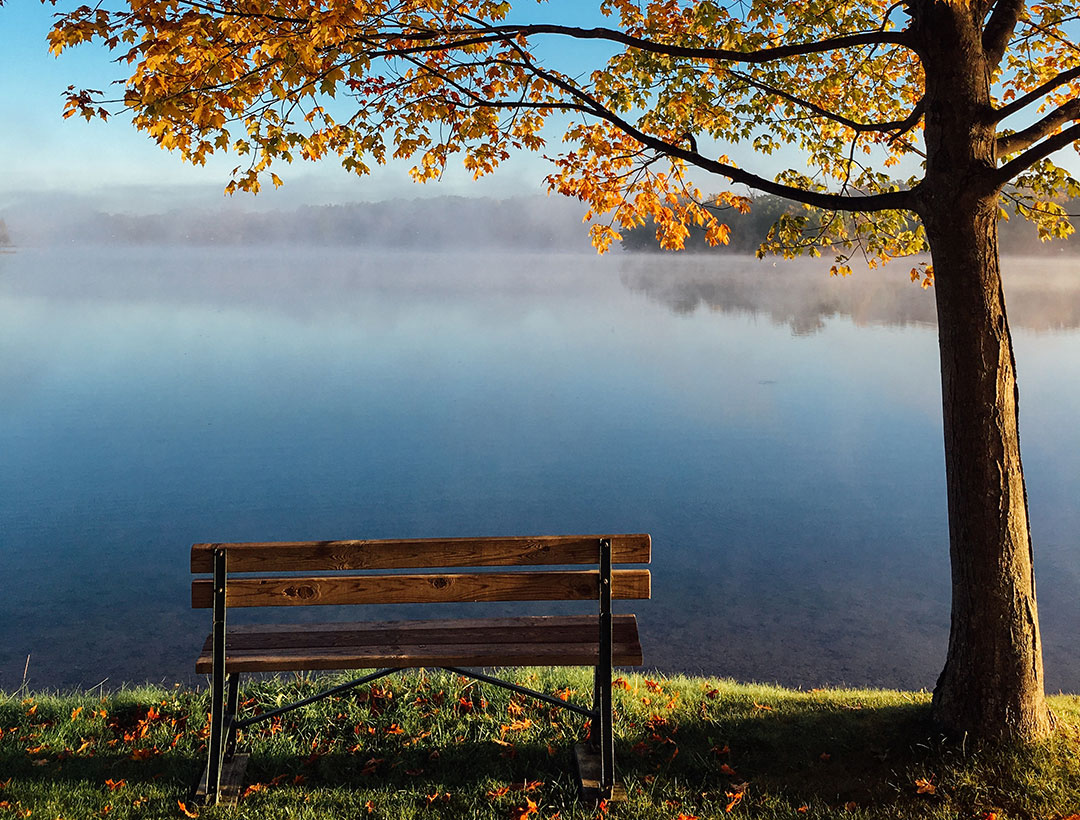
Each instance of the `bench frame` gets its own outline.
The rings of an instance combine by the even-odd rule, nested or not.
[[[276,709],[243,719],[237,718],[240,671],[226,673],[226,621],[229,548],[242,545],[219,544],[207,545],[198,544],[192,547],[192,569],[196,572],[196,549],[213,548],[212,609],[210,697],[211,701],[207,765],[196,791],[196,797],[208,803],[231,802],[237,792],[246,756],[236,756],[235,750],[238,731],[325,698],[345,692],[405,669],[422,667],[413,664],[384,668]],[[597,540],[598,598],[598,654],[595,666],[592,702],[588,708],[477,671],[455,666],[436,667],[531,697],[589,718],[590,724],[587,745],[579,744],[575,750],[581,796],[587,800],[611,800],[618,789],[615,779],[612,687],[613,657],[612,599],[613,595],[612,536],[589,536]],[[223,773],[230,765],[233,770],[229,790],[223,786]],[[195,601],[196,580],[193,584],[193,606]]]

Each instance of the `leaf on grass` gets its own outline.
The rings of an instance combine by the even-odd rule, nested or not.
[[[929,779],[923,778],[919,778],[915,780],[916,790],[917,794],[921,794],[934,795],[936,791],[936,786]]]
[[[179,808],[183,815],[189,818],[196,818],[199,816],[197,811],[190,810],[183,801],[178,800],[177,803]]]
[[[767,711],[773,711],[773,707],[769,705],[765,704],[760,704],[755,701],[753,704],[755,709]]]
[[[255,783],[248,786],[242,794],[240,799],[243,800],[249,797],[249,796],[266,790],[266,785],[261,783]]]
[[[720,766],[720,771],[724,774],[730,776],[735,777],[738,775],[733,768],[729,764],[725,763]]]
[[[121,788],[126,784],[126,780],[122,779],[120,780],[106,779],[105,784],[111,792]]]
[[[73,709],[70,716],[70,719],[73,720],[77,719],[80,714],[83,710],[84,707],[80,706]]]
[[[537,804],[529,798],[526,798],[526,805],[523,807],[515,807],[511,812],[510,816],[511,820],[525,820],[535,814],[539,811]]]
[[[856,810],[858,804],[854,801],[847,801],[844,806],[845,810],[852,811]]]
[[[725,812],[728,813],[732,812],[737,805],[741,802],[745,794],[745,789],[748,784],[744,783],[734,787],[732,791],[726,791],[725,794],[729,801],[726,805]]]

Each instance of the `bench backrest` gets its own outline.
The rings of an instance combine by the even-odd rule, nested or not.
[[[611,598],[642,599],[650,598],[650,571],[642,568],[616,569],[614,564],[645,564],[651,561],[651,537],[647,534],[604,535],[252,543],[202,543],[191,546],[191,570],[196,574],[215,572],[215,561],[223,561],[228,580],[225,586],[225,605],[230,607],[502,601],[597,600],[605,570],[610,568]],[[211,608],[214,602],[214,579],[197,577],[192,583],[192,607]],[[404,573],[400,570],[462,568],[513,568],[506,571]],[[534,569],[540,567],[593,565],[593,569]],[[603,542],[610,543],[609,561],[603,558]]]

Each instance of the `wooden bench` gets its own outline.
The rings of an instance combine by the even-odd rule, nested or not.
[[[246,756],[234,753],[238,730],[405,668],[438,667],[521,692],[590,718],[589,740],[574,749],[584,796],[609,799],[615,789],[611,668],[643,664],[635,615],[612,613],[611,600],[650,598],[650,572],[644,568],[613,568],[617,564],[649,564],[652,554],[649,534],[612,535],[256,543],[204,543],[191,546],[191,572],[213,576],[192,580],[192,606],[213,609],[212,630],[195,665],[197,672],[211,675],[211,719],[207,764],[197,795],[208,803],[229,802],[237,793]],[[596,614],[315,624],[225,626],[227,611],[234,607],[596,600]],[[379,670],[293,704],[243,719],[237,715],[240,674],[326,669],[375,669]],[[520,687],[466,667],[480,668],[528,665],[594,667],[594,690],[591,705],[584,706]],[[550,568],[589,565],[588,569]]]

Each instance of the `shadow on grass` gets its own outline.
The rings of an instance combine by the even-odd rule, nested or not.
[[[732,709],[717,717],[655,716],[643,721],[617,720],[617,767],[620,779],[630,785],[677,779],[692,787],[714,790],[741,781],[752,781],[757,789],[781,792],[796,800],[876,802],[897,794],[897,771],[911,767],[930,752],[932,733],[925,705],[896,707],[836,708],[819,711],[783,711],[758,708]],[[523,781],[572,782],[572,749],[565,736],[557,741],[518,742],[511,746],[483,737],[443,746],[429,738],[391,749],[378,744],[349,753],[304,754],[300,738],[281,738],[272,748],[260,738],[239,747],[251,753],[245,784],[301,779],[310,786],[404,789],[477,789],[493,782],[518,783]],[[0,770],[22,782],[84,782],[100,786],[106,779],[127,781],[128,785],[174,783],[183,797],[204,766],[204,759],[192,750],[169,750],[145,760],[132,759],[130,751],[43,759],[28,755],[23,743],[0,743]]]

